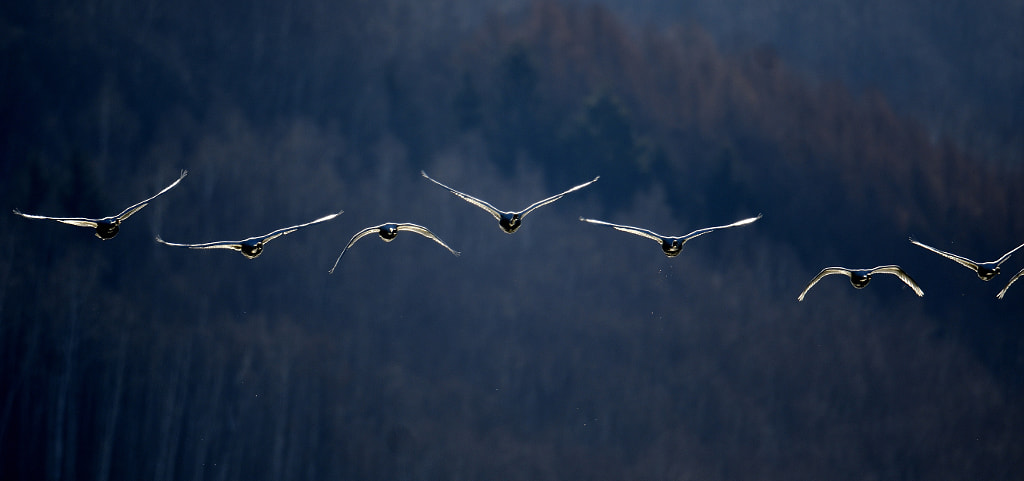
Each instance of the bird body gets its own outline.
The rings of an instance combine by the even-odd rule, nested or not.
[[[880,266],[869,269],[850,269],[842,267],[827,267],[823,269],[814,277],[800,294],[796,300],[802,301],[810,289],[820,280],[826,276],[836,274],[842,274],[847,276],[855,289],[862,289],[867,286],[874,274],[878,273],[891,274],[896,276],[913,290],[919,297],[923,295],[923,291],[913,279],[900,267],[896,265],[887,265],[885,266]]]
[[[387,224],[384,224],[378,228],[378,233],[382,240],[386,242],[390,242],[396,238],[398,234],[399,230],[399,225],[395,223],[391,223]]]
[[[515,232],[522,224],[523,218],[534,210],[545,205],[549,204],[558,200],[567,194],[583,188],[597,181],[600,177],[600,175],[589,181],[571,188],[563,192],[541,200],[534,203],[520,211],[502,211],[487,202],[454,189],[428,176],[425,171],[421,171],[421,175],[436,184],[446,189],[453,194],[491,214],[499,223],[500,228],[506,233],[511,234]]]
[[[228,249],[237,251],[250,260],[259,256],[262,252],[266,243],[278,237],[292,233],[302,228],[315,224],[331,220],[344,212],[340,211],[336,213],[324,216],[313,221],[276,230],[264,235],[252,237],[238,241],[221,241],[205,243],[189,244],[173,243],[165,241],[159,236],[155,237],[157,241],[166,245],[178,247],[186,247],[192,249]]]
[[[414,232],[428,238],[433,240],[444,247],[454,255],[459,256],[460,252],[454,250],[427,228],[416,224],[406,223],[396,223],[390,222],[379,225],[368,227],[361,230],[354,235],[343,250],[339,255],[334,265],[329,271],[330,274],[335,270],[344,254],[359,240],[366,236],[376,233],[384,242],[390,242],[396,238],[399,232],[404,231]]]
[[[763,217],[760,213],[758,216],[744,219],[727,225],[710,227],[699,229],[682,236],[664,236],[646,229],[624,225],[616,224],[598,220],[581,217],[578,220],[593,224],[609,226],[617,230],[629,233],[654,240],[660,244],[664,253],[668,257],[673,257],[678,256],[681,252],[684,244],[688,241],[700,236],[716,230],[746,225],[754,222]]]
[[[140,210],[153,200],[176,186],[187,174],[187,170],[182,170],[178,179],[154,195],[128,207],[118,214],[113,216],[98,218],[66,217],[54,217],[26,214],[17,209],[12,210],[14,214],[30,219],[51,220],[75,226],[93,228],[97,237],[103,240],[113,239],[119,232],[120,224],[136,212]]]

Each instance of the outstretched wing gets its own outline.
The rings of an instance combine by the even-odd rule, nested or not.
[[[1001,265],[1004,262],[1015,252],[1023,247],[1024,247],[1024,244],[1021,244],[1021,245],[1015,248],[1008,252],[998,259],[999,260],[994,261],[997,266]]]
[[[585,218],[581,216],[578,220],[585,222],[600,225],[610,226],[617,230],[629,233],[654,240],[660,244],[663,242],[663,237],[658,234],[646,229],[635,227],[616,224],[589,218]]]
[[[851,271],[841,267],[827,267],[818,273],[809,283],[797,298],[798,301],[802,301],[809,290],[821,279],[826,276],[834,274],[843,274],[850,278]]]
[[[532,211],[538,208],[558,200],[567,194],[583,188],[597,181],[600,177],[599,175],[592,180],[576,186],[561,193],[547,198],[534,203],[529,206],[521,212],[520,217],[523,218]]]
[[[758,216],[744,219],[727,225],[709,227],[696,230],[684,236],[684,239],[688,241],[694,238],[716,230],[735,227],[750,224],[760,219],[764,215],[760,214]]]
[[[342,257],[357,241],[366,236],[375,233],[377,233],[382,226],[374,226],[372,227],[368,227],[356,233],[351,239],[343,250],[339,255],[335,263],[329,271],[332,274]]]
[[[882,266],[876,267],[871,270],[871,274],[878,273],[883,273],[896,275],[897,277],[914,290],[914,291],[919,297],[923,297],[923,291],[913,279],[901,268],[895,265],[890,265],[888,266]]]
[[[276,230],[263,236],[246,239],[249,240],[262,239],[265,245],[271,240],[284,235],[292,233],[302,228],[315,224],[327,221],[333,219],[344,212],[343,210],[336,213],[327,215],[307,223],[292,226]]]
[[[13,213],[20,216],[31,219],[51,220],[77,226],[95,228],[97,225],[99,219],[81,218],[72,218],[52,217],[27,214],[23,213],[17,209],[13,209]]]
[[[454,256],[459,256],[460,252],[453,249],[437,236],[426,228],[415,224],[404,223],[397,226],[398,231],[411,231],[433,240],[451,252]]]
[[[178,247],[184,247],[194,249],[229,249],[237,251],[241,251],[242,244],[237,241],[222,241],[205,243],[191,244],[174,243],[165,241],[159,235],[155,238],[157,242],[167,245]]]
[[[477,198],[456,190],[428,176],[422,169],[421,171],[422,176],[442,187],[446,189],[453,194],[474,205],[490,213],[496,220],[500,220],[500,216],[502,212],[489,203]]]
[[[964,257],[940,250],[917,241],[910,237],[910,242],[921,247],[952,260],[962,265],[975,271],[979,269],[978,263]],[[1013,252],[1012,250],[1007,256]]]
[[[116,216],[115,217],[121,221],[123,221],[133,214],[147,205],[151,201],[173,188],[187,175],[187,170],[182,170],[178,179],[166,187],[156,194],[127,208]]]
[[[1014,282],[1024,274],[1024,269],[1023,269],[1017,273],[1012,277],[1008,283],[996,296],[998,299],[1002,299],[1009,288]]]

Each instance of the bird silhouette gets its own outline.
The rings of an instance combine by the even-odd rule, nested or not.
[[[966,267],[975,271],[979,278],[987,282],[1000,273],[1000,265],[1006,261],[1013,253],[1022,248],[1024,244],[1018,246],[1005,254],[997,260],[989,262],[976,262],[961,256],[937,249],[910,238],[910,242],[954,261]]]
[[[52,220],[67,224],[95,229],[95,235],[102,240],[109,240],[118,234],[121,223],[133,214],[146,206],[150,202],[176,186],[187,174],[187,170],[182,170],[178,179],[153,196],[130,206],[114,216],[99,218],[59,217],[54,217],[26,214],[17,209],[12,210],[14,214],[31,219]]]
[[[237,251],[247,258],[253,259],[259,256],[268,242],[278,237],[292,233],[302,228],[333,219],[344,212],[339,210],[339,212],[322,217],[313,221],[276,230],[264,235],[251,237],[240,241],[223,241],[194,244],[171,243],[163,240],[159,235],[155,237],[157,241],[166,245],[178,247],[185,247],[193,249],[229,249]]]
[[[581,217],[578,219],[584,222],[612,227],[617,230],[633,234],[653,240],[657,242],[661,245],[663,251],[667,257],[674,257],[680,254],[684,244],[688,241],[705,234],[716,230],[746,225],[754,222],[763,217],[760,213],[758,216],[744,219],[727,225],[710,227],[699,229],[683,236],[664,236],[649,230],[641,228],[623,225],[615,224],[603,221]]]
[[[502,230],[509,234],[514,233],[522,224],[522,219],[537,208],[544,206],[560,199],[567,194],[583,188],[597,181],[600,177],[599,175],[592,180],[569,189],[561,193],[536,202],[520,211],[502,211],[487,202],[456,190],[428,176],[425,171],[421,171],[422,176],[451,192],[453,194],[472,204],[477,206],[491,214],[499,223]]]
[[[1012,277],[1008,283],[996,296],[998,299],[1002,299],[1009,288],[1014,282],[1024,274],[1024,269],[1023,269],[1017,273]]]
[[[371,234],[376,233],[386,242],[391,242],[402,231],[408,231],[416,233],[433,240],[451,252],[454,256],[459,256],[460,252],[454,250],[427,228],[415,224],[407,223],[387,223],[376,226],[368,227],[360,231],[354,235],[338,257],[334,265],[329,271],[330,274],[335,270],[344,254],[359,240],[364,237]]]
[[[821,279],[826,276],[834,274],[843,274],[849,277],[851,284],[857,289],[861,289],[867,286],[871,279],[873,274],[879,273],[895,275],[912,289],[919,297],[923,295],[923,291],[913,279],[900,267],[896,265],[889,265],[875,267],[871,269],[850,269],[842,267],[828,267],[819,272],[810,282],[796,300],[802,301],[809,290]]]

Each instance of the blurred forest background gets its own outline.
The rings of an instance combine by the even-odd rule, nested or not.
[[[116,239],[101,242],[86,229],[0,214],[0,479],[508,479],[702,479],[1021,479],[1024,464],[1024,283],[997,301],[994,295],[1024,264],[1020,253],[988,284],[957,264],[909,244],[908,236],[977,260],[992,260],[1024,241],[1024,6],[1018,1],[690,1],[638,0],[605,2],[425,0],[154,2],[75,0],[0,4],[0,207],[53,216],[110,216],[190,171],[183,183],[126,221]],[[600,181],[532,214],[514,236],[503,234],[488,215],[419,177],[419,169],[456,188],[512,210],[601,174]],[[670,260],[649,240],[576,221],[582,215],[678,234],[759,214],[761,222],[700,237]],[[276,240],[252,262],[233,252],[177,250],[152,241],[195,242],[245,238],[341,210],[340,218]],[[888,275],[857,292],[841,277],[826,278],[799,304],[794,298],[824,265],[866,266],[900,263],[926,291],[922,299]],[[456,258],[423,237],[405,234],[387,245],[372,237],[356,244],[333,275],[326,272],[354,231],[386,221],[413,221],[431,229],[463,254]]]

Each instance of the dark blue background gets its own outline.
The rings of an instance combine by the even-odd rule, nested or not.
[[[189,169],[185,181],[125,222],[118,237],[102,242],[84,228],[0,215],[0,479],[1018,479],[1024,470],[1024,283],[994,296],[1024,264],[1024,254],[1014,255],[992,282],[907,242],[908,237],[979,260],[991,260],[1024,241],[1022,10],[1011,2],[748,2],[528,2],[304,1],[293,2],[20,2],[0,7],[0,207],[53,216],[106,216],[152,194]],[[501,208],[514,210],[601,174],[599,182],[534,212],[511,237],[491,217],[422,178],[419,170]],[[752,225],[702,236],[670,260],[652,241],[577,221],[581,215],[678,234],[759,214],[765,217]],[[274,240],[255,261],[229,251],[197,251],[157,245],[155,234],[175,243],[241,239],[341,210],[340,218]],[[926,291],[922,299],[889,275],[858,292],[842,277],[826,277],[800,304],[794,299],[825,265],[868,266],[900,263]],[[390,244],[368,236],[349,251],[333,276],[326,272],[354,232],[389,220],[425,224],[463,255],[455,257],[429,240],[405,232]]]

